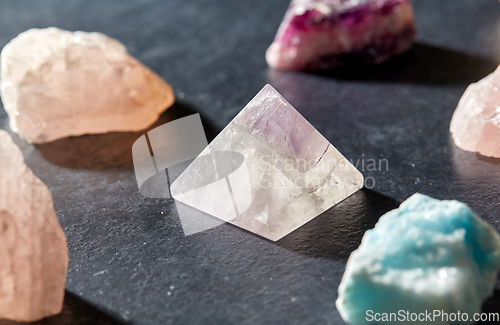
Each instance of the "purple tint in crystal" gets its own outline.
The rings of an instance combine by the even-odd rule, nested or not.
[[[359,58],[365,63],[374,64],[381,63],[396,55],[404,52],[411,46],[415,33],[412,7],[408,0],[293,0],[280,27],[273,43],[266,52],[266,59],[269,65],[273,68],[285,70],[313,70],[328,69],[343,65],[346,59]]]

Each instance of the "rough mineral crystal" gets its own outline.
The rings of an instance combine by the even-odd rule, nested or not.
[[[9,115],[11,129],[28,142],[40,143],[70,136],[117,131],[138,131],[144,129],[153,123],[164,110],[175,101],[171,87],[150,70],[128,54],[123,44],[100,33],[71,32],[53,28],[32,29],[22,33],[7,44],[1,52],[1,93],[4,107]]]
[[[22,154],[19,149],[12,141],[9,134],[0,129],[0,319],[4,318],[19,321],[33,321],[61,312],[63,304],[66,275],[68,264],[68,253],[65,235],[56,217],[51,194],[49,190],[33,173],[24,163]]]
[[[313,70],[328,69],[343,65],[349,61],[359,61],[371,64],[378,64],[409,49],[413,41],[415,30],[412,7],[408,0],[293,0],[280,26],[274,41],[267,51],[266,56],[269,67],[286,70]]]
[[[451,121],[450,128],[455,144],[463,150],[467,151],[478,152],[485,156],[495,157],[500,158],[500,92],[498,87],[500,87],[500,66],[496,71],[476,83],[471,84],[464,93],[454,113]]]
[[[278,240],[352,194],[363,186],[363,175],[345,158],[270,85],[266,85],[255,97],[228,125],[175,181],[170,188],[174,199],[223,220],[274,241]]]
[[[419,324],[453,324],[452,317],[456,318],[458,312],[467,316],[469,321],[456,323],[471,324],[474,313],[480,312],[484,300],[492,294],[494,284],[500,265],[500,236],[492,227],[480,219],[464,204],[457,201],[440,201],[420,194],[416,194],[401,204],[399,209],[394,210],[381,217],[374,229],[366,232],[358,249],[352,253],[347,263],[346,270],[339,287],[339,295],[336,305],[343,319],[350,324],[406,324],[411,322],[400,318],[399,310],[402,310],[404,315],[439,312],[434,320],[420,319]]]

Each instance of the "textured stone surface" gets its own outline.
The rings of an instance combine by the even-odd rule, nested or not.
[[[117,131],[136,131],[144,129],[153,123],[163,111],[175,101],[171,87],[150,70],[128,54],[125,47],[118,41],[99,33],[71,32],[53,28],[46,29],[32,29],[22,33],[7,44],[1,52],[1,87],[2,101],[9,116],[11,129],[28,142],[40,143],[70,136]]]
[[[7,132],[0,130],[0,319],[5,318],[20,321],[34,321],[50,315],[58,314],[62,310],[68,261],[68,252],[65,235],[56,217],[51,194],[47,187],[42,183],[24,163],[22,154]]]
[[[411,46],[415,33],[412,8],[409,0],[293,0],[278,31],[274,41],[267,51],[266,58],[268,63],[272,68],[288,70],[311,70],[328,69],[343,65],[347,61],[358,61],[377,64],[405,51]]]
[[[500,67],[497,70],[476,83],[471,84],[466,90],[459,102],[451,121],[450,128],[455,144],[460,148],[467,151],[478,152],[485,156],[500,158],[500,92],[498,87],[500,87]]]
[[[369,309],[375,313],[397,313],[401,310],[417,313],[436,310],[448,313],[468,313],[470,321],[463,324],[472,323],[473,313],[480,312],[484,300],[492,294],[497,273],[500,268],[500,235],[489,225],[480,219],[464,204],[457,201],[440,201],[421,194],[415,194],[403,203],[399,208],[384,215],[373,229],[366,232],[358,249],[350,255],[339,289],[339,295],[336,306],[345,321],[352,324],[369,324],[366,318],[366,313]],[[454,323],[438,317],[434,322],[423,321],[422,324],[449,324]],[[381,323],[402,324],[394,318],[392,322],[379,322]]]
[[[363,175],[345,158],[270,85],[266,85],[255,97],[228,125],[178,178],[172,185],[171,191],[174,198],[188,205],[257,234],[272,240],[278,240],[360,189],[363,185]]]

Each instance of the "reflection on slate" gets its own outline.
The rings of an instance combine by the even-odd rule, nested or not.
[[[279,246],[298,253],[315,257],[321,257],[336,260],[343,259],[347,259],[352,251],[358,247],[365,232],[373,228],[383,214],[399,206],[398,202],[390,198],[368,189],[362,189],[290,234],[277,242]]]
[[[420,43],[416,43],[409,51],[380,65],[351,64],[344,67],[331,70],[313,73],[319,76],[341,80],[350,81],[393,82],[415,84],[458,85],[467,85],[480,79],[494,71],[499,63],[491,59],[459,52],[451,49],[442,48],[427,44]],[[269,70],[271,81],[284,72],[274,70]]]
[[[143,134],[159,126],[169,122],[195,113],[194,109],[187,105],[182,103],[177,102],[162,114],[161,114],[158,120],[146,130],[137,132],[113,132],[105,134],[86,135],[61,139],[48,143],[40,144],[36,145],[45,159],[56,165],[68,168],[77,169],[107,170],[116,168],[129,169],[133,168],[132,153],[131,149],[134,142]],[[211,126],[202,118],[205,129],[209,135],[215,132]]]
[[[18,322],[7,320],[0,320],[0,325],[65,325],[123,325],[124,323],[100,310],[77,296],[67,291],[65,293],[63,309],[61,313],[57,315],[45,318],[39,321],[30,323]]]

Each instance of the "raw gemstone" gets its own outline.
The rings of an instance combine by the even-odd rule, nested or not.
[[[317,70],[334,68],[343,65],[348,62],[359,61],[370,64],[379,64],[396,55],[403,53],[411,47],[415,33],[412,6],[408,0],[293,0],[280,26],[274,41],[267,51],[266,60],[271,68],[286,70]]]
[[[69,136],[116,131],[138,131],[146,128],[154,122],[164,110],[173,104],[174,98],[171,87],[150,70],[128,54],[123,44],[100,33],[71,32],[53,28],[32,29],[22,33],[7,44],[1,52],[1,89],[2,101],[10,119],[10,128],[26,141],[36,143],[48,142]]]
[[[20,321],[35,321],[47,316],[58,314],[62,310],[68,261],[68,253],[65,235],[57,220],[50,191],[33,173],[24,163],[22,154],[7,132],[0,130],[0,319],[4,318]]]
[[[228,125],[175,181],[170,188],[174,199],[235,225],[274,241],[278,240],[360,189],[363,185],[363,175],[345,158],[270,85],[266,85],[255,97]]]
[[[500,93],[498,87],[500,87],[500,67],[494,72],[478,82],[470,85],[463,95],[454,113],[451,121],[450,128],[455,144],[463,150],[467,151],[478,152],[485,156],[500,158]]]
[[[472,323],[473,314],[481,311],[483,301],[492,294],[497,273],[500,268],[500,236],[492,227],[480,219],[464,204],[457,201],[439,201],[421,194],[415,194],[398,208],[382,216],[375,228],[366,232],[358,249],[352,253],[347,263],[346,270],[338,289],[339,295],[336,305],[343,319],[350,324],[402,324],[406,322],[394,318],[390,321],[376,321],[370,318],[377,313],[380,320],[384,314],[397,313],[401,310],[419,314],[436,310],[442,313],[467,313],[469,321],[463,324]],[[450,324],[455,323],[439,316],[433,321],[423,321],[422,324]],[[366,311],[373,311],[369,316]]]

